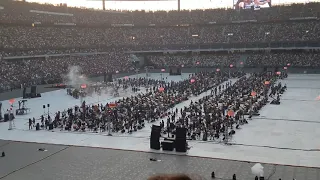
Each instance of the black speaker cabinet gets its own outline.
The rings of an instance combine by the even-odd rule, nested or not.
[[[151,149],[160,150],[160,141],[161,131],[161,127],[156,125],[152,125],[151,135],[150,142],[150,147]]]
[[[112,73],[108,73],[107,78],[107,82],[113,82],[113,80]]]
[[[10,121],[9,120],[9,119],[10,117],[12,121],[14,118],[15,118],[13,113],[10,114],[10,116],[9,118],[9,113],[5,113],[4,116],[4,122]]]
[[[107,73],[105,71],[104,76],[104,82],[107,82]]]
[[[158,141],[154,139],[150,139],[150,148],[156,150],[160,150],[160,142],[158,139]]]
[[[162,148],[163,150],[168,151],[173,151],[174,147],[174,145],[173,141],[165,141],[167,140],[161,142]]]
[[[40,124],[38,122],[36,125],[36,129],[37,131],[40,130]]]
[[[53,123],[49,124],[49,130],[53,130],[53,124],[51,124]]]
[[[161,135],[161,127],[156,125],[152,125],[151,138],[152,139],[158,139],[158,141]]]
[[[9,120],[9,114],[7,113],[5,114],[4,115],[4,122],[10,121]]]
[[[180,139],[176,139],[175,144],[176,153],[177,152],[187,152],[187,145],[186,140]]]
[[[186,139],[186,137],[187,129],[185,128],[177,128],[176,131],[176,140],[181,139]]]
[[[27,98],[26,95],[26,88],[24,86],[23,91],[23,96],[22,94],[23,99]]]
[[[32,86],[31,89],[31,94],[37,94],[37,86]]]

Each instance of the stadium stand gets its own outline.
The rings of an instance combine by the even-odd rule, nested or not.
[[[227,9],[182,11],[158,11],[154,12],[134,11],[96,11],[88,9],[71,8],[62,4],[58,6],[3,0],[0,4],[0,50],[1,54],[0,89],[3,90],[21,87],[21,84],[29,85],[34,84],[57,82],[61,80],[60,75],[67,72],[67,66],[76,65],[82,67],[84,73],[91,76],[98,76],[106,71],[111,72],[120,71],[125,73],[134,69],[126,52],[137,53],[148,51],[148,57],[153,65],[159,67],[162,63],[168,66],[184,64],[189,67],[195,66],[195,62],[200,61],[201,66],[228,66],[232,63],[236,63],[244,53],[248,53],[246,62],[244,66],[250,67],[261,66],[282,66],[288,63],[296,66],[309,67],[318,65],[319,54],[317,50],[320,46],[320,30],[319,21],[320,3],[295,4],[290,6],[277,6],[256,11]],[[167,54],[172,51],[182,53],[186,51],[197,51],[198,55],[188,54]],[[278,49],[292,49],[287,52],[276,50]],[[255,50],[249,53],[248,49]],[[312,50],[307,52],[303,49]],[[264,53],[259,52],[264,49]]]

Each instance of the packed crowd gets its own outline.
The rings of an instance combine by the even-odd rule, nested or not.
[[[122,51],[135,50],[153,50],[158,49],[165,50],[175,48],[187,49],[196,46],[217,43],[226,45],[231,43],[246,44],[261,42],[275,43],[296,41],[301,42],[320,42],[320,26],[318,20],[259,23],[232,23],[203,25],[204,22],[239,20],[272,20],[287,19],[291,17],[312,17],[317,16],[320,8],[320,3],[312,3],[289,6],[282,6],[269,8],[258,11],[240,11],[220,9],[216,10],[155,12],[102,12],[84,9],[70,8],[63,6],[43,5],[13,1],[3,0],[0,4],[0,90],[20,87],[25,85],[57,82],[61,80],[61,75],[67,72],[67,67],[75,65],[80,66],[86,75],[98,75],[104,72],[127,71],[132,70],[127,55]],[[184,65],[186,67],[194,66],[198,62],[197,66],[226,66],[239,63],[239,59],[242,55],[201,55],[192,56],[153,56],[149,58],[156,67]],[[282,53],[272,54],[250,54],[243,66],[281,66],[287,63],[298,66],[318,66],[319,53]],[[93,23],[104,24],[108,22],[117,24],[122,23],[140,24],[144,22],[155,24],[178,22],[182,24],[197,22],[197,26],[176,26],[146,27],[142,26],[132,27],[99,28],[95,26],[69,26],[65,27],[55,26],[31,26],[29,22],[68,22],[89,24]],[[49,54],[85,53],[86,52],[110,52],[109,54],[101,55],[82,56],[78,55],[53,57]],[[47,58],[19,58],[25,60],[7,60],[13,56],[32,56],[34,55],[47,55]],[[60,15],[41,13],[36,13],[31,10],[65,13]]]
[[[35,84],[50,84],[60,82],[62,81],[64,76],[69,72],[68,68],[72,66],[77,66],[81,68],[81,73],[87,76],[102,76],[106,72],[115,73],[116,71],[123,72],[131,72],[135,70],[135,68],[128,56],[122,53],[116,52],[111,52],[106,54],[83,56],[69,56],[51,57],[28,60],[0,60],[0,90],[7,90],[11,88],[19,88],[22,86],[29,86]],[[147,58],[153,67],[160,69],[166,67],[176,66],[193,67],[230,67],[232,64],[234,68],[239,67],[278,67],[282,68],[288,64],[292,67],[319,67],[320,53],[314,52],[283,52],[279,53],[275,53],[227,54],[217,54],[181,55],[170,55],[148,56]]]
[[[132,11],[134,12],[125,11],[121,12],[117,11],[107,11],[109,12],[95,11],[81,8],[71,8],[63,5],[59,6],[47,5],[41,5],[34,3],[28,3],[6,0],[1,0],[0,5],[4,8],[0,10],[0,19],[5,22],[20,22],[22,21],[37,22],[66,23],[89,24],[152,24],[183,24],[198,23],[221,22],[244,20],[257,20],[261,21],[276,20],[286,20],[290,18],[301,17],[317,17],[320,7],[320,3],[315,3],[299,4],[291,6],[278,6],[270,8],[262,9],[259,11],[236,11],[232,9],[216,9],[200,10],[171,11],[167,12],[163,11],[150,12],[140,11]],[[59,13],[66,13],[63,15],[56,15],[32,12],[29,10],[45,11]]]
[[[314,52],[284,52],[274,53],[258,52],[260,53],[236,54],[238,53],[222,54],[201,54],[192,56],[188,55],[168,55],[150,56],[148,57],[150,61],[156,68],[160,68],[168,66],[172,66],[197,67],[230,67],[231,64],[234,67],[281,67],[288,65],[296,67],[320,67],[320,53]]]
[[[213,89],[212,90],[211,94],[202,98],[196,102],[191,102],[190,106],[182,109],[177,109],[172,115],[168,117],[167,122],[166,131],[174,133],[175,127],[186,127],[188,130],[188,137],[193,140],[198,139],[205,140],[226,140],[226,138],[230,137],[235,133],[234,129],[239,129],[241,125],[248,123],[244,115],[248,115],[250,119],[253,115],[257,115],[260,109],[267,104],[269,95],[268,92],[271,86],[272,92],[272,96],[277,96],[277,99],[271,102],[274,104],[280,103],[279,94],[284,92],[281,83],[274,85],[274,84],[277,79],[276,75],[265,73],[262,74],[253,74],[249,77],[245,76],[241,78],[232,85],[232,82],[228,82]],[[266,85],[265,81],[270,82],[270,84]],[[257,95],[253,94],[254,91]]]
[[[320,40],[320,28],[319,21],[309,21],[305,22],[270,23],[264,24],[237,24],[223,25],[201,26],[179,27],[161,27],[109,28],[105,29],[101,28],[58,27],[0,26],[0,48],[4,48],[3,56],[15,55],[17,51],[27,49],[35,52],[27,52],[26,54],[45,53],[53,53],[59,49],[66,49],[59,52],[74,52],[80,48],[84,51],[92,51],[89,49],[96,48],[93,51],[102,50],[109,47],[126,47],[133,50],[170,49],[177,45],[181,46],[196,45],[220,43],[246,43],[269,42],[292,42],[296,41],[303,42],[316,42]]]
[[[146,88],[144,92],[139,92],[134,96],[124,98],[117,101],[110,106],[110,104],[88,105],[84,102],[81,107],[73,107],[64,112],[57,112],[54,119],[49,118],[51,117],[42,117],[42,123],[44,119],[44,124],[43,128],[52,123],[55,128],[61,128],[62,130],[103,131],[107,130],[112,127],[112,132],[127,132],[131,133],[144,127],[144,121],[153,122],[168,115],[168,110],[174,107],[175,105],[187,100],[193,95],[198,95],[208,90],[226,80],[228,75],[227,73],[205,72],[194,74],[185,80],[177,82],[168,82],[144,79],[145,78],[118,81],[120,86],[124,84],[128,87],[141,88]],[[233,74],[239,76],[240,74]]]
[[[69,67],[76,66],[80,68],[80,73],[89,76],[98,75],[102,76],[105,72],[109,73],[114,73],[117,71],[121,72],[125,72],[132,71],[133,67],[130,62],[128,57],[124,54],[115,52],[111,52],[107,54],[84,56],[69,56],[53,57],[41,58],[29,60],[0,60],[0,90],[6,90],[12,88],[19,88],[22,86],[27,87],[31,85],[38,84],[50,84],[59,82],[60,83],[64,77],[69,71]]]

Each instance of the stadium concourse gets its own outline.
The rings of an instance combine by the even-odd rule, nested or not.
[[[22,104],[22,90],[36,85],[41,97],[29,99],[25,103],[30,110],[27,114],[18,116],[11,122],[0,122],[0,153],[4,152],[0,160],[0,179],[134,179],[145,179],[156,173],[185,173],[209,179],[214,170],[217,179],[232,179],[233,173],[241,180],[255,179],[250,167],[257,163],[264,165],[264,179],[313,180],[320,179],[319,132],[320,114],[318,110],[320,95],[320,52],[320,25],[319,21],[320,3],[309,3],[278,6],[257,10],[211,9],[204,10],[157,12],[133,11],[97,11],[93,10],[7,0],[0,0],[0,95],[2,116],[10,108],[9,101],[13,104],[13,112]],[[183,126],[187,128],[189,151],[185,153],[151,150],[149,143],[152,124],[161,125],[162,131],[173,134],[171,123],[176,127]],[[74,85],[78,88],[68,90],[59,88],[60,84]],[[170,69],[179,69],[183,74],[174,76],[169,75]],[[107,77],[120,78],[114,83],[105,83]],[[84,93],[78,86],[87,83],[89,88]],[[43,124],[40,129],[34,130],[35,123]],[[231,109],[235,115],[225,116]],[[111,104],[120,108],[110,109]],[[105,115],[112,121],[107,123]],[[81,95],[86,93],[85,97],[77,99]]]

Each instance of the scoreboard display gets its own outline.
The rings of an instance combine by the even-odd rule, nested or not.
[[[252,9],[257,10],[261,8],[268,8],[272,6],[271,1],[272,0],[238,0],[235,4],[235,6],[234,4],[235,9]]]

